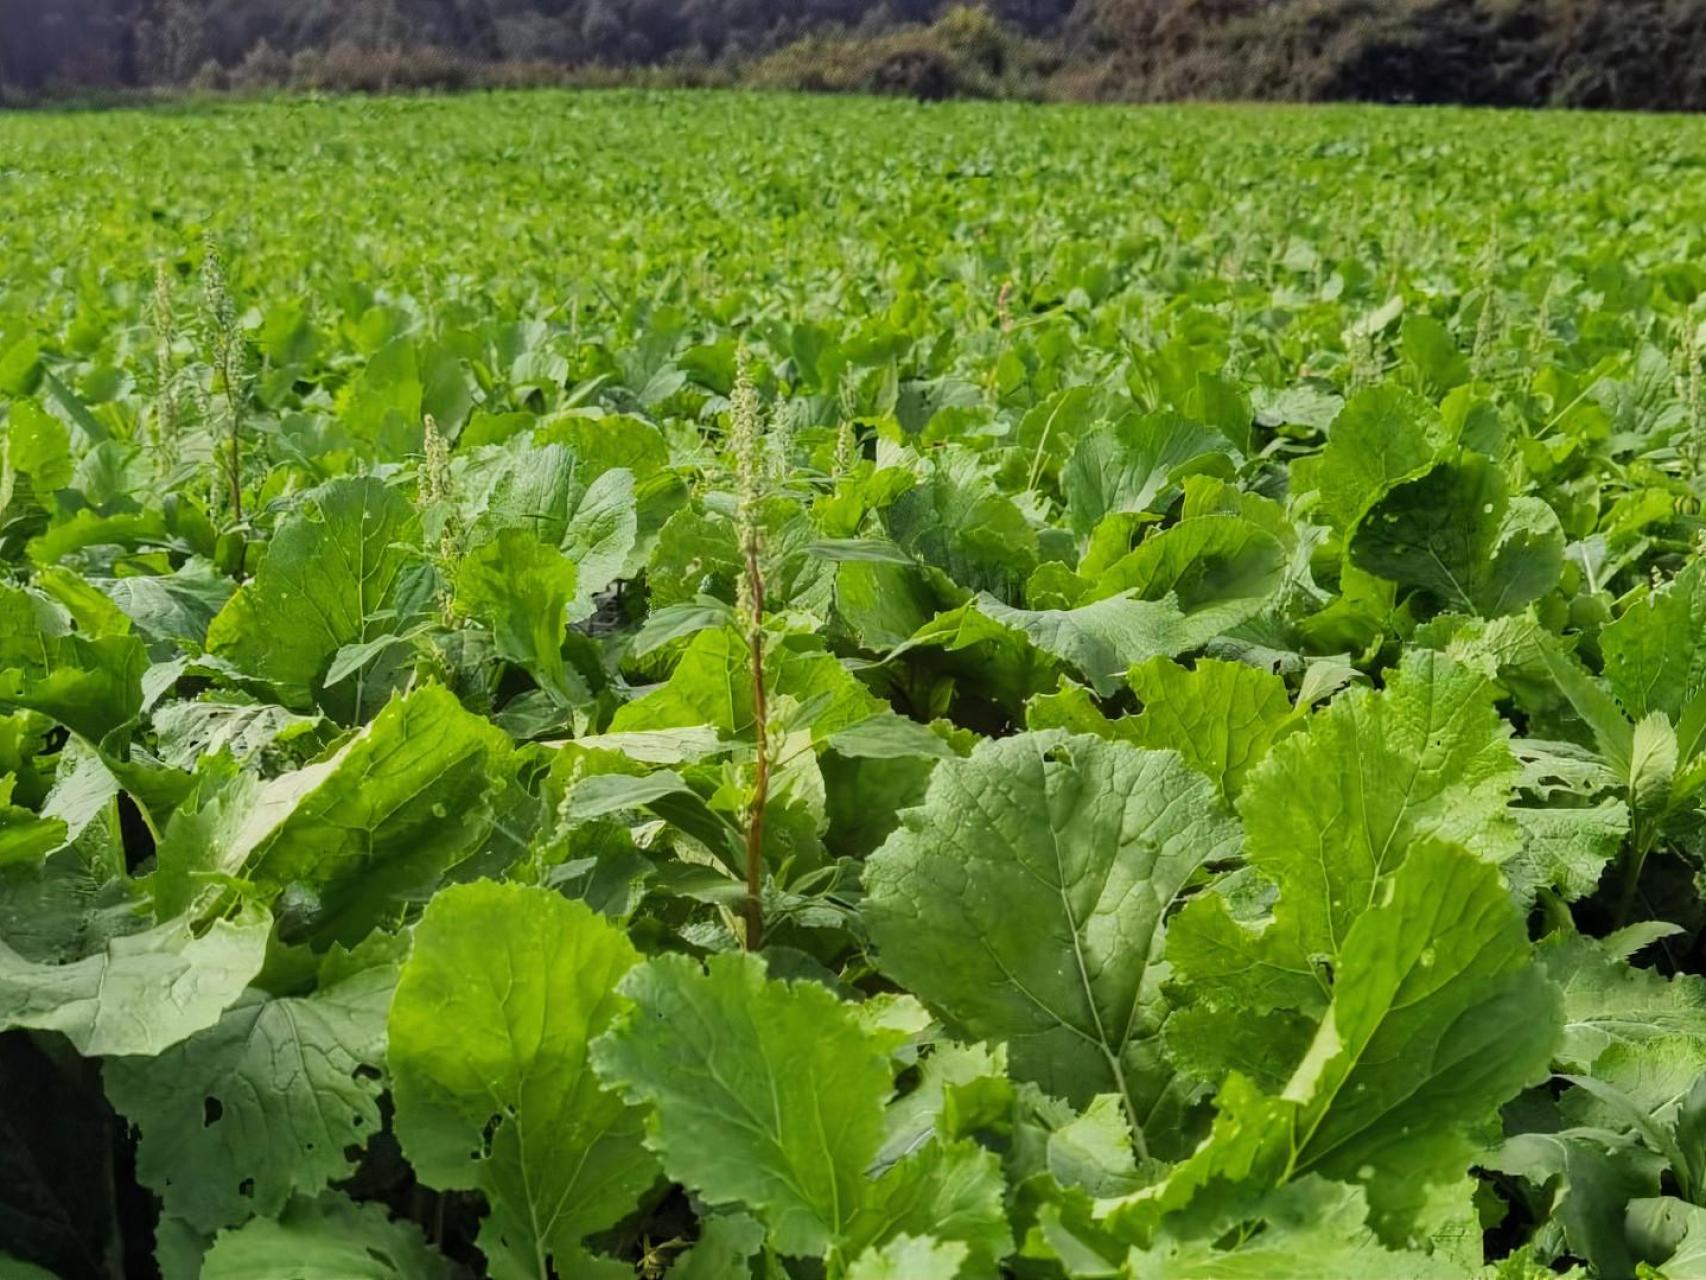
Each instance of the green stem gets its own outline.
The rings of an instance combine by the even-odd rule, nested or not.
[[[1628,923],[1638,892],[1640,879],[1652,842],[1641,830],[1637,829],[1635,841],[1625,867],[1622,886],[1614,918],[1614,929],[1621,929]]]

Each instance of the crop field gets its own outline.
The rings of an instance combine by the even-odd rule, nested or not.
[[[297,100],[0,116],[0,1280],[1449,1280],[1699,1280],[1706,1263],[1706,123],[1684,119],[1359,109],[1079,108],[688,94],[554,92],[441,99]]]

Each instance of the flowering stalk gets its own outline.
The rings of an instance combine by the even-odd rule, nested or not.
[[[794,420],[791,414],[777,412],[771,417],[765,439],[765,450],[769,481],[779,489],[786,485],[793,472]]]
[[[1495,324],[1500,318],[1499,301],[1496,289],[1496,270],[1502,258],[1500,241],[1496,228],[1489,236],[1483,250],[1478,273],[1482,299],[1471,349],[1470,363],[1474,376],[1481,380],[1487,376],[1495,339]]]
[[[216,376],[223,387],[226,413],[227,445],[225,466],[234,523],[240,526],[243,521],[241,486],[241,439],[243,390],[242,341],[238,328],[235,308],[217,247],[210,235],[205,242],[202,278],[208,340]]]
[[[454,629],[457,625],[450,586],[460,551],[460,535],[455,512],[449,443],[442,434],[433,415],[427,413],[424,417],[423,458],[419,473],[417,507],[428,528],[435,522],[439,524],[438,541],[434,559],[440,581],[437,602],[445,629]]]
[[[1703,407],[1701,368],[1697,321],[1691,310],[1684,316],[1676,362],[1679,366],[1675,380],[1677,396],[1683,401],[1685,418],[1683,446],[1680,451],[1694,502],[1699,503],[1698,485],[1706,433],[1706,411]]]
[[[730,434],[736,469],[737,503],[736,514],[737,530],[744,567],[740,593],[740,618],[748,643],[753,702],[755,746],[754,780],[746,815],[745,854],[744,946],[750,952],[762,946],[763,829],[770,774],[767,702],[764,669],[762,542],[759,508],[763,478],[762,436],[758,398],[748,354],[743,346],[739,354],[736,382],[731,395]]]
[[[854,425],[857,414],[857,386],[850,371],[844,371],[839,384],[838,393],[841,420],[837,428],[834,465],[836,478],[844,477],[852,470],[857,445]]]
[[[175,321],[168,270],[163,262],[156,265],[152,305],[156,364],[155,409],[152,427],[152,439],[158,468],[162,474],[169,472],[179,425],[180,413],[177,387],[173,369],[173,346],[175,335]]]

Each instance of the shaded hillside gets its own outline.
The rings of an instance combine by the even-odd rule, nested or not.
[[[834,31],[874,34],[925,22],[936,15],[938,0],[0,0],[0,74],[15,89],[36,90],[57,85],[104,87],[188,82],[207,67],[235,68],[252,58],[288,58],[345,47],[375,52],[433,49],[467,61],[629,66],[750,60],[812,34]],[[1020,32],[1046,34],[1059,30],[1074,0],[999,0],[984,7]]]
[[[810,90],[1151,100],[1190,98],[1399,101],[1674,109],[1706,108],[1706,0],[982,0],[980,15],[955,15],[945,0],[0,0],[0,86],[14,94],[153,86],[385,90],[575,80],[746,84]]]
[[[1079,61],[1078,88],[1083,94],[1160,99],[1187,97],[1317,100],[1335,99],[1693,110],[1706,107],[1706,3],[1697,0],[1095,0],[1093,14],[1080,16],[1096,47]]]

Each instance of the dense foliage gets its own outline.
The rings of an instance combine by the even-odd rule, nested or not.
[[[0,96],[145,86],[362,91],[554,83],[749,84],[757,87],[948,96],[1170,100],[1181,98],[1355,100],[1706,110],[1706,0],[336,0],[0,0]],[[973,40],[949,18],[970,3],[988,28]]]
[[[1706,1250],[1705,610],[1699,133],[1688,121],[1359,111],[1108,110],[699,95],[536,95],[9,118],[0,130],[0,1092],[0,1277],[849,1279],[1698,1276]]]
[[[759,56],[807,36],[835,31],[885,32],[926,24],[954,6],[933,0],[545,0],[102,0],[0,0],[0,82],[31,90],[54,85],[186,84],[205,71],[239,69],[252,79],[288,79],[295,58],[298,78],[320,71],[328,50],[353,60],[362,51],[427,51],[473,62],[641,65],[673,61],[704,65]],[[982,8],[1018,32],[1040,36],[1061,29],[1073,0],[993,0]]]
[[[1706,110],[1706,4],[1698,0],[1096,0],[1088,15],[1102,58],[1085,56],[1059,89],[1094,95],[1160,100],[1188,98],[1339,100],[1680,110]]]

